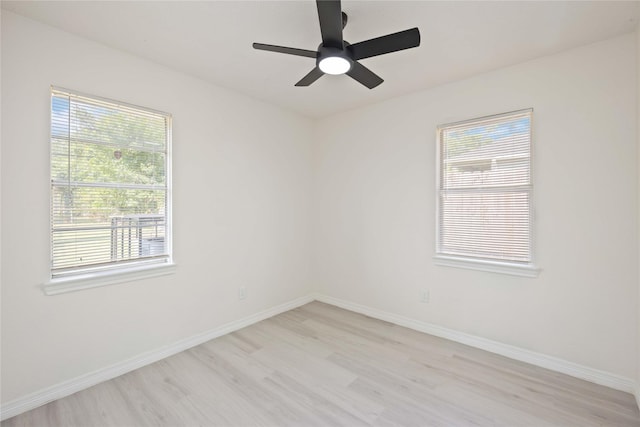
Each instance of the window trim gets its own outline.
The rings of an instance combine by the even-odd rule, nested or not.
[[[541,270],[536,264],[534,210],[534,191],[533,187],[534,169],[533,142],[534,128],[533,107],[502,113],[442,124],[436,127],[436,136],[435,153],[436,166],[435,195],[436,200],[435,207],[435,254],[433,258],[435,265],[503,274],[533,278],[538,277]],[[529,147],[530,165],[530,190],[529,219],[530,233],[529,238],[530,262],[526,263],[492,260],[472,257],[458,256],[439,252],[440,246],[440,217],[441,165],[441,131],[445,128],[449,128],[487,120],[494,120],[520,114],[530,114],[530,142]]]
[[[167,275],[174,274],[177,266],[171,262],[165,263],[158,263],[147,265],[138,265],[133,267],[114,269],[109,271],[97,272],[51,279],[43,284],[43,291],[48,296],[109,285],[129,282]]]
[[[175,273],[176,267],[173,257],[173,226],[172,203],[173,198],[172,141],[173,118],[171,114],[163,111],[85,93],[52,85],[49,92],[50,96],[55,92],[64,92],[74,96],[83,97],[116,105],[122,107],[145,111],[154,114],[165,116],[166,120],[166,151],[165,174],[166,185],[165,244],[167,256],[161,259],[152,259],[135,261],[103,270],[90,271],[54,277],[50,266],[47,280],[42,285],[43,292],[47,295],[52,295],[86,289],[161,276]],[[49,264],[53,258],[53,245],[49,244]],[[49,184],[49,203],[51,203],[53,195],[53,186]],[[48,179],[51,180],[52,161],[50,153]],[[49,109],[49,126],[51,127],[53,110],[50,104]],[[51,233],[53,217],[50,212],[49,217],[49,233]],[[51,150],[52,129],[50,128],[49,145]]]

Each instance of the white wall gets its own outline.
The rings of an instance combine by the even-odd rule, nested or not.
[[[636,86],[635,35],[613,39],[327,118],[317,123],[314,150],[315,220],[313,277],[324,294],[378,309],[539,352],[630,378],[636,376],[638,272],[637,229]],[[543,270],[539,278],[532,279],[434,266],[435,164],[435,129],[438,124],[520,109],[534,107],[534,174],[538,264]],[[431,303],[419,303],[420,289],[430,290]]]
[[[1,243],[2,403],[309,293],[315,289],[329,295],[558,357],[630,378],[640,375],[639,297],[638,208],[637,143],[635,38],[632,34],[314,122],[134,57],[2,11]],[[39,287],[48,278],[48,170],[49,88],[51,84],[169,112],[174,115],[174,246],[178,272],[171,276],[46,297]],[[528,279],[433,266],[434,246],[435,128],[436,124],[529,107],[534,107],[535,191],[540,278]],[[237,288],[248,286],[249,299],[237,302]],[[421,289],[431,290],[431,304],[419,303]]]
[[[311,121],[168,69],[3,11],[2,16],[2,331],[2,403],[109,365],[310,293],[309,219],[311,177],[309,170]],[[54,85],[173,113],[174,123],[173,141],[174,163],[174,251],[178,269],[175,275],[47,297],[39,287],[48,277],[49,241],[49,85]],[[240,303],[236,294],[240,285],[248,287],[248,298]]]

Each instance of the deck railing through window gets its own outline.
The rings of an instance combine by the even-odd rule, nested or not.
[[[115,216],[111,218],[111,260],[115,261],[158,256],[165,254],[165,219],[163,215],[153,215],[146,214],[142,215]]]

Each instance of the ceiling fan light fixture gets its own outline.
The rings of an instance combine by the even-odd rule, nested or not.
[[[328,74],[334,75],[338,75],[346,73],[350,70],[352,65],[350,61],[344,57],[338,56],[329,56],[324,58],[319,61],[318,66],[323,73]]]
[[[296,87],[307,87],[313,83],[325,74],[339,75],[346,74],[369,89],[373,89],[382,83],[384,80],[359,62],[359,60],[420,46],[420,35],[418,27],[351,44],[344,40],[343,33],[348,17],[341,9],[341,0],[316,0],[321,35],[323,40],[318,47],[317,51],[257,43],[252,43],[255,49],[311,58],[315,58],[316,63],[314,68],[295,84]]]

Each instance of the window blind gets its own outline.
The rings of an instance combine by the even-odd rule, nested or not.
[[[437,254],[480,260],[514,263],[528,265],[532,263],[532,231],[531,208],[532,185],[531,176],[531,125],[532,109],[440,126],[438,130],[439,153]]]
[[[68,275],[114,269],[139,264],[166,262],[170,256],[168,210],[168,163],[171,117],[167,114],[53,88],[51,102],[51,264],[52,278]]]

